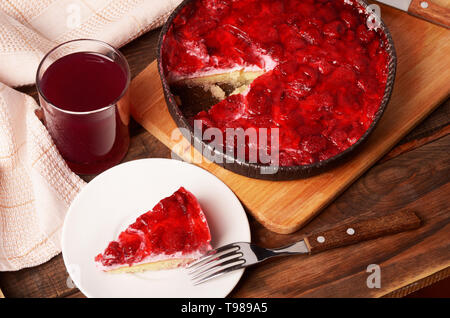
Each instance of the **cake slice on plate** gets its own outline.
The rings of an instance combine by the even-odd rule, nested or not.
[[[197,200],[193,194],[181,187],[172,195],[163,199],[151,210],[138,217],[135,222],[119,235],[117,240],[110,242],[104,252],[95,257],[95,262],[101,270],[109,272],[136,272],[150,270],[170,269],[185,265],[200,257],[211,248],[210,242],[211,238],[206,218]]]

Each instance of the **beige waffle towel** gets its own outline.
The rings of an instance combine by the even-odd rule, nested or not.
[[[37,105],[31,97],[20,93],[7,86],[16,86],[34,83],[35,74],[38,64],[46,52],[59,43],[76,38],[93,38],[102,40],[119,47],[147,31],[162,24],[170,12],[182,0],[0,0],[0,271],[17,270],[43,263],[61,251],[60,241],[62,224],[69,205],[85,183],[77,176],[71,172],[59,154],[45,128],[33,112]]]
[[[0,83],[0,236],[0,270],[17,270],[21,268],[40,264],[60,252],[60,243],[61,229],[66,211],[69,205],[84,183],[78,176],[71,172],[60,156],[44,126],[33,112],[37,105],[33,98],[18,92]]]
[[[17,86],[34,83],[34,79],[37,67],[44,54],[57,44],[76,38],[93,38],[102,40],[114,46],[119,47],[127,43],[150,29],[161,26],[175,6],[179,4],[182,0],[0,0],[0,81],[11,86]]]

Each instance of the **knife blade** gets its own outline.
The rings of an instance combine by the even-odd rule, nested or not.
[[[377,0],[377,1],[382,3],[407,12],[409,7],[411,3],[411,0]]]
[[[406,12],[412,15],[448,29],[450,28],[450,1],[445,2],[437,0],[376,0],[379,2]],[[446,3],[445,5],[440,3]]]

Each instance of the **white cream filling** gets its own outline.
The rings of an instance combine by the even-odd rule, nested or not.
[[[142,261],[134,263],[129,267],[133,266],[161,261],[165,260],[178,259],[197,259],[201,257],[207,250],[202,249],[203,253],[199,250],[187,254],[183,254],[182,251],[171,254],[152,254],[146,257]],[[128,264],[117,264],[109,266],[104,266],[101,262],[95,261],[97,268],[103,271],[109,271],[114,270],[119,268],[128,267]]]
[[[170,72],[167,77],[169,83],[173,83],[179,81],[184,80],[201,77],[212,76],[214,75],[230,73],[238,71],[251,72],[255,72],[262,71],[267,72],[272,70],[279,64],[268,55],[260,55],[264,62],[264,68],[255,65],[245,66],[236,64],[235,66],[228,68],[212,68],[195,72],[190,74],[181,74],[177,72]]]

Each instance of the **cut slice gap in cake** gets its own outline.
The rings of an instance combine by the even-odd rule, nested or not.
[[[169,81],[177,101],[178,105],[187,110],[188,108],[192,113],[192,107],[196,111],[206,110],[212,106],[232,95],[241,94],[246,95],[250,88],[251,83],[257,78],[272,70],[278,65],[271,57],[261,54],[260,58],[264,61],[265,67],[238,65],[229,69],[216,69],[212,71],[204,71],[195,73],[188,76],[172,76]],[[200,110],[194,103],[204,105]]]

